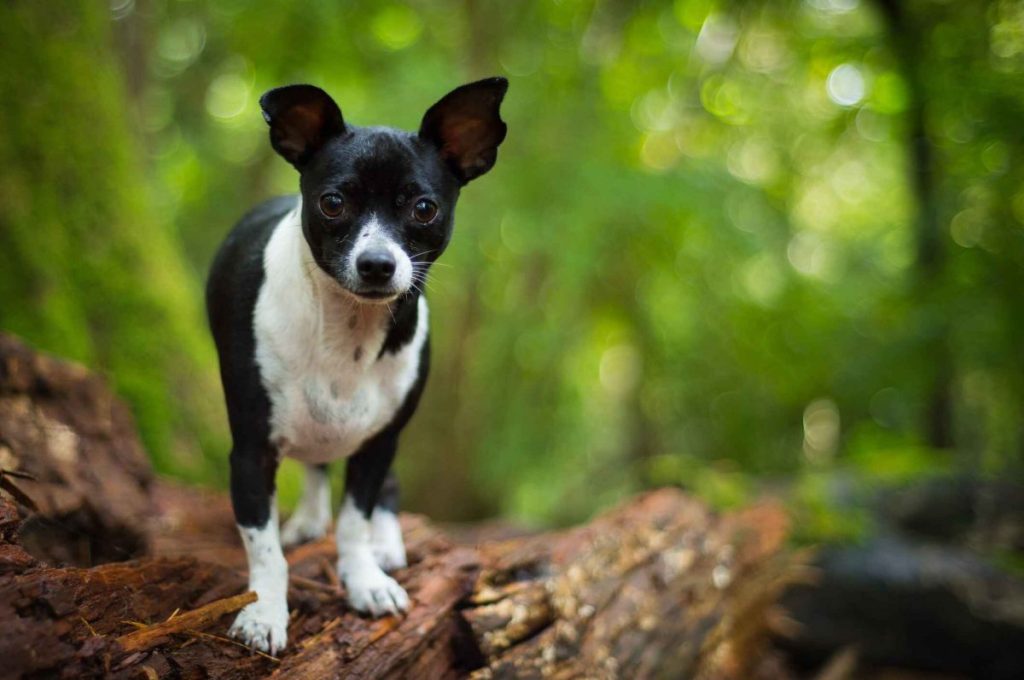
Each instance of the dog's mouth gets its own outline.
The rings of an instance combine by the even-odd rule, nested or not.
[[[372,281],[370,276],[361,275],[352,267],[343,265],[331,272],[332,277],[345,294],[358,303],[367,304],[387,304],[396,300],[409,292],[412,286],[407,276],[393,275],[384,280]]]
[[[366,304],[387,304],[399,298],[407,291],[388,287],[379,288],[353,287],[347,285],[343,282],[339,282],[344,291],[358,302]]]
[[[387,301],[398,297],[401,293],[400,291],[382,290],[357,290],[355,291],[350,291],[357,297],[365,300],[378,302],[383,301]]]

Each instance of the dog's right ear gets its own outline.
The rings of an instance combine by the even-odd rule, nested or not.
[[[488,171],[496,161],[498,147],[505,138],[507,127],[500,117],[500,106],[509,85],[505,78],[494,77],[464,85],[450,92],[427,111],[421,123],[419,137],[434,145],[438,150],[441,157],[463,185]]]
[[[320,148],[331,138],[344,133],[345,127],[340,109],[331,97],[321,89],[311,85],[291,85],[270,90],[260,97],[260,105],[265,119],[270,127],[270,137],[273,148],[290,163],[298,169]]]

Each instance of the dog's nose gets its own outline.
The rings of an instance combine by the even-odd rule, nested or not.
[[[382,285],[388,282],[394,274],[396,266],[396,261],[392,254],[386,249],[374,249],[365,251],[358,256],[356,262],[356,267],[359,275],[364,282],[371,285]]]

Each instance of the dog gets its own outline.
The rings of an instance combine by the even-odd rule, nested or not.
[[[318,86],[294,85],[269,90],[259,99],[273,149],[299,171],[299,195],[271,199],[252,210],[230,231],[214,259],[206,288],[208,319],[217,348],[231,434],[230,485],[233,510],[248,560],[250,588],[259,598],[239,612],[229,634],[255,649],[275,655],[287,646],[288,570],[282,547],[322,537],[329,529],[331,510],[328,464],[346,459],[344,498],[336,524],[337,570],[351,608],[373,616],[400,614],[411,606],[406,592],[387,572],[407,565],[397,513],[398,485],[391,468],[400,434],[416,408],[427,377],[429,360],[428,307],[422,288],[430,267],[448,245],[461,187],[491,169],[507,130],[499,111],[509,83],[503,78],[489,78],[455,88],[426,111],[417,134],[386,127],[358,127],[345,121],[336,102]],[[305,463],[304,491],[296,510],[279,531],[274,478],[282,455]]]

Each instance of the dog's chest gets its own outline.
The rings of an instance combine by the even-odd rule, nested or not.
[[[259,341],[257,355],[271,407],[271,438],[282,454],[310,463],[321,463],[354,454],[364,441],[386,427],[396,414],[417,379],[422,341],[425,336],[425,303],[421,298],[418,330],[412,341],[397,352],[380,354],[386,330],[378,327],[379,319],[340,319],[344,324],[326,324],[321,334],[312,328],[305,333],[285,333],[270,337],[268,333]],[[369,329],[359,324],[373,324]]]
[[[381,353],[391,314],[382,306],[357,306],[346,299],[299,285],[305,276],[288,277],[274,271],[272,238],[267,257],[267,281],[260,293],[254,316],[256,359],[270,402],[270,438],[281,454],[310,463],[323,463],[354,454],[366,440],[389,425],[418,379],[421,351],[427,335],[427,308],[425,298],[418,299],[416,327],[412,340],[394,352]]]

